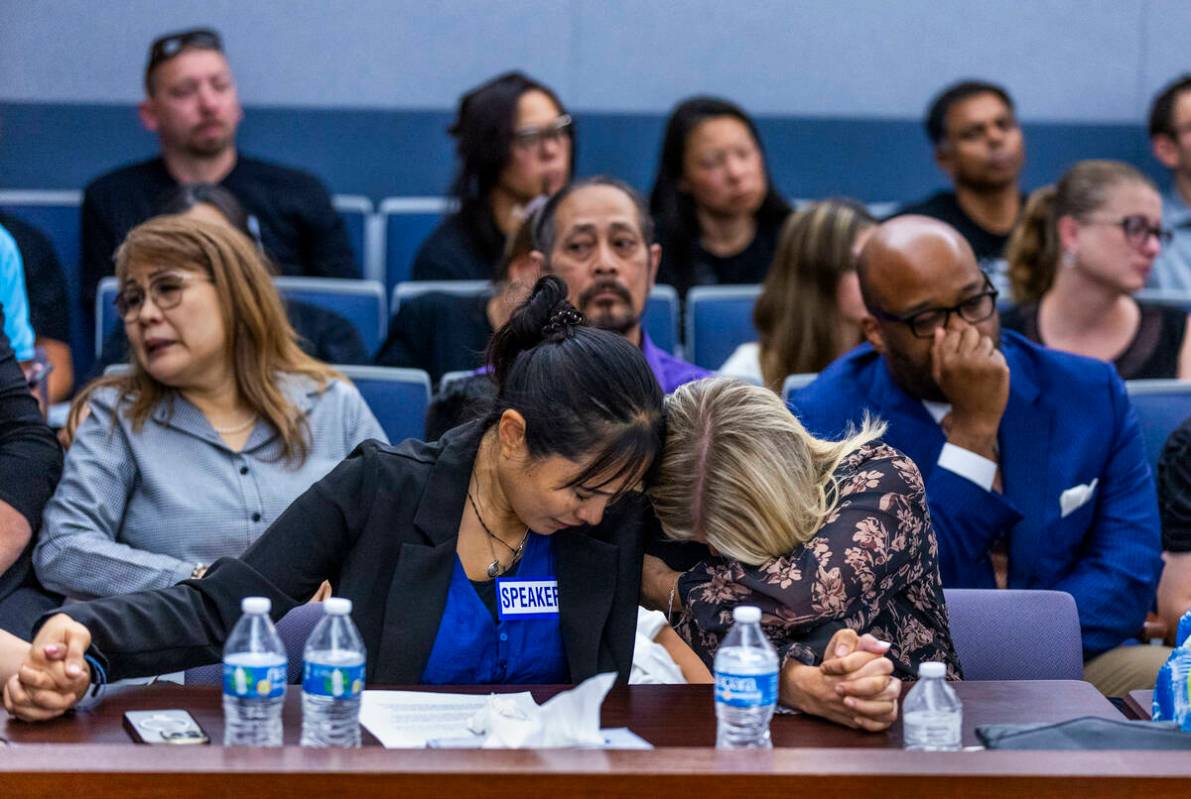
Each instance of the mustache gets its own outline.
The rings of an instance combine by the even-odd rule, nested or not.
[[[578,302],[579,309],[586,307],[596,295],[607,292],[612,293],[627,304],[632,305],[632,298],[627,288],[621,283],[613,278],[605,278],[596,281],[579,295]]]

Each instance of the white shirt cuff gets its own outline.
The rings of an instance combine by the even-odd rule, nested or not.
[[[986,491],[991,491],[998,467],[997,463],[974,452],[950,443],[945,443],[937,462],[939,466],[975,483]]]

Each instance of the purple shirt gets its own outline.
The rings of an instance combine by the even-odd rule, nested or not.
[[[683,384],[715,375],[711,371],[687,362],[655,346],[642,327],[642,339],[641,350],[650,368],[665,394],[669,394]]]

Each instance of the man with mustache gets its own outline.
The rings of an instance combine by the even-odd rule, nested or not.
[[[86,318],[92,319],[98,280],[113,273],[113,254],[129,230],[155,214],[160,200],[182,184],[202,183],[219,184],[236,196],[248,212],[260,244],[285,274],[330,277],[359,278],[359,272],[343,224],[320,180],[307,173],[242,155],[236,150],[235,135],[243,114],[233,76],[217,32],[207,29],[195,29],[161,36],[151,44],[145,74],[145,98],[138,107],[142,125],[159,137],[160,156],[121,168],[97,178],[85,190],[82,208],[82,293]]]

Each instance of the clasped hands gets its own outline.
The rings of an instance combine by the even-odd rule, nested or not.
[[[9,714],[26,721],[43,721],[62,715],[81,700],[90,686],[90,669],[84,658],[92,637],[86,627],[61,613],[52,617],[41,627],[18,671],[9,677],[3,687],[3,706]]]

